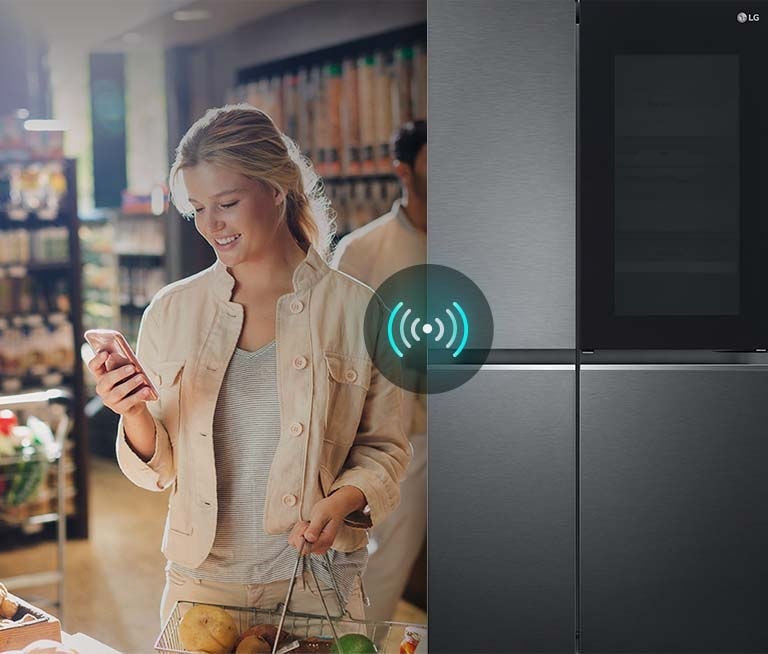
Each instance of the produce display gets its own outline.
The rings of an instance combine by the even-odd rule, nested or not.
[[[270,654],[277,639],[278,650],[285,648],[293,654],[375,654],[377,650],[374,644],[367,636],[360,634],[347,634],[340,636],[338,646],[331,637],[313,637],[301,638],[284,630],[278,634],[277,626],[266,624],[254,624],[239,635],[235,620],[228,612],[220,607],[205,605],[194,605],[181,619],[178,629],[179,640],[185,651],[208,654]]]
[[[9,629],[13,629],[20,628],[28,624],[41,622],[39,617],[20,609],[20,605],[8,591],[5,585],[0,582],[0,632]],[[49,650],[34,650],[35,654],[48,654]],[[56,654],[57,650],[53,649],[49,654]],[[24,653],[29,654],[26,647]],[[61,646],[60,642],[55,644]]]
[[[45,477],[50,460],[56,455],[56,445],[54,436],[47,424],[31,415],[28,419],[26,426],[19,425],[15,414],[9,410],[2,410],[0,414],[0,464],[5,456],[12,462],[0,466],[0,506],[18,506],[34,497]]]

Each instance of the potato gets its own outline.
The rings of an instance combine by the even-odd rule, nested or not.
[[[271,647],[274,643],[277,636],[277,626],[266,624],[254,624],[239,636],[241,640],[250,636],[254,636],[265,640]],[[282,630],[279,639],[280,646],[284,645],[287,640],[292,639],[291,634],[284,630]]]
[[[0,618],[6,618],[10,619],[14,618],[19,606],[18,603],[10,598],[10,594],[4,584],[0,583]]]
[[[208,605],[195,605],[182,617],[178,630],[179,638],[184,649],[188,650],[205,652],[209,654],[226,654],[232,651],[234,645],[238,638],[238,630],[234,618],[222,608]]]
[[[12,619],[16,614],[20,605],[9,597],[5,597],[0,604],[0,616]]]
[[[239,644],[235,650],[236,654],[269,654],[272,650],[272,646],[264,639],[260,637],[251,635],[244,638]]]

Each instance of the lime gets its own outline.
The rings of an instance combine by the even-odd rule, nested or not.
[[[377,650],[373,642],[363,634],[345,634],[339,638],[338,645],[335,641],[331,649],[331,654],[376,654]]]

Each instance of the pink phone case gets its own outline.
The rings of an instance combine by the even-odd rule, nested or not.
[[[108,367],[108,371],[131,363],[137,369],[137,374],[142,374],[146,384],[138,387],[137,391],[145,387],[149,388],[152,394],[151,400],[157,400],[159,396],[157,389],[141,364],[125,338],[121,333],[115,330],[103,329],[90,329],[85,332],[84,337],[96,354],[105,350],[113,356],[110,357],[112,365]]]

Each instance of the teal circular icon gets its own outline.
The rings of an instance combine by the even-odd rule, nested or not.
[[[493,333],[493,320],[489,304],[479,287],[463,273],[447,266],[427,264],[406,268],[386,279],[377,289],[368,306],[365,317],[365,340],[368,351],[378,370],[393,383],[408,391],[427,394],[440,393],[454,389],[469,380],[485,362],[492,347]]]

